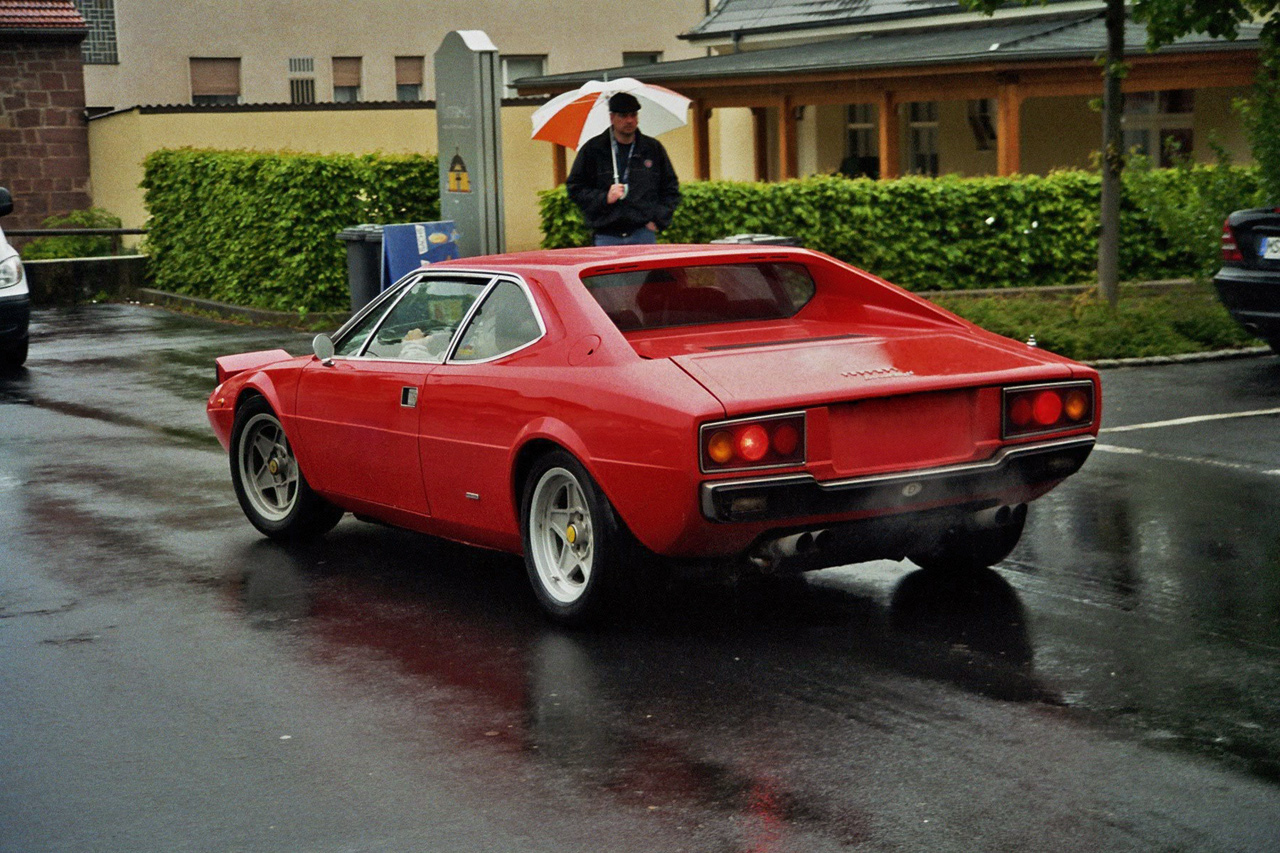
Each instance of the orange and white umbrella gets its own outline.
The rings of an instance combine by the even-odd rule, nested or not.
[[[666,88],[627,77],[606,81],[590,81],[577,89],[557,96],[534,112],[532,117],[533,139],[546,141],[577,149],[588,139],[605,131],[610,125],[608,100],[613,95],[624,91],[632,95],[640,102],[639,128],[644,135],[655,136],[685,125],[690,99]]]

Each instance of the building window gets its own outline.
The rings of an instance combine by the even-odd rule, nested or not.
[[[314,58],[308,57],[295,57],[288,60],[290,95],[290,103],[297,104],[311,104],[316,102],[314,72]]]
[[[546,55],[512,55],[501,57],[504,89],[504,97],[515,97],[519,95],[512,83],[522,77],[539,76],[545,73]]]
[[[422,91],[424,72],[424,57],[395,57],[396,95],[396,101],[411,102],[422,100]]]
[[[200,105],[228,105],[240,103],[240,58],[190,58],[189,62],[192,98],[192,103]]]
[[[1192,155],[1193,149],[1194,90],[1166,90],[1157,92],[1125,93],[1123,121],[1125,150],[1148,156],[1162,167],[1171,167],[1178,158]]]
[[[993,117],[995,112],[993,99],[969,100],[968,109],[968,121],[975,140],[976,150],[981,151],[988,151],[992,149],[997,139],[997,133]]]
[[[841,164],[840,173],[850,177],[864,177],[878,178],[880,170],[878,144],[877,107],[872,104],[854,104],[846,107],[846,128],[845,157]]]
[[[634,66],[655,64],[661,61],[662,57],[662,52],[623,52],[622,56],[623,60],[623,66]]]
[[[88,33],[81,47],[83,63],[88,64],[118,64],[117,36],[114,9],[114,0],[75,0],[75,6],[88,25]]]
[[[917,174],[934,176],[938,175],[938,108],[936,102],[910,102],[908,106],[908,171]]]
[[[358,102],[361,98],[361,73],[362,59],[358,57],[334,57],[332,61],[333,85],[333,101],[338,102]]]

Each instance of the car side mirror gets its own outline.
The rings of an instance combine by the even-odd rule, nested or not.
[[[315,336],[313,340],[313,349],[316,356],[324,365],[328,366],[332,365],[335,352],[334,344],[331,338],[326,334],[321,333]]]
[[[0,187],[0,216],[8,215],[13,209],[13,201],[11,193],[6,188]]]

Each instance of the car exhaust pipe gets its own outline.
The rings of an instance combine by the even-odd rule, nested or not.
[[[784,561],[797,557],[815,553],[826,545],[827,530],[816,530],[785,536],[762,543],[751,557],[751,561],[760,568],[767,570],[775,569]]]
[[[1005,505],[978,512],[970,517],[968,525],[971,529],[982,530],[1008,526],[1015,518],[1015,514],[1021,506],[1013,506]]]

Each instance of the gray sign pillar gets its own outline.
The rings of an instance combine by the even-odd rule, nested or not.
[[[505,252],[500,111],[502,82],[498,51],[483,30],[465,30],[448,32],[434,56],[441,206],[441,219],[454,221],[459,235],[457,241],[461,257]]]

